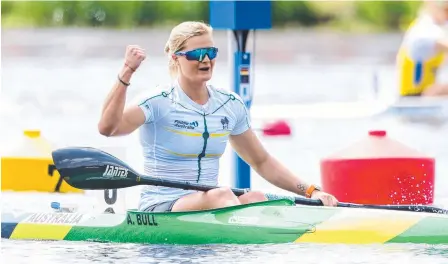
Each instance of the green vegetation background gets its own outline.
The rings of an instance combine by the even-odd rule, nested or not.
[[[209,1],[71,1],[9,1],[1,3],[1,16],[2,28],[23,27],[59,27],[64,26],[75,27],[106,27],[123,29],[137,27],[156,27],[171,26],[175,23],[187,20],[199,20],[208,22],[209,16]],[[416,17],[421,1],[272,1],[273,14],[273,24],[274,28],[297,27],[313,27],[317,29],[327,29],[351,32],[361,31],[365,32],[384,31],[395,31],[402,30]]]

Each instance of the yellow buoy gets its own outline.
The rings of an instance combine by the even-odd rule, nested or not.
[[[54,165],[51,154],[53,147],[41,134],[39,130],[24,130],[24,136],[19,144],[13,149],[4,154],[1,158],[1,191],[32,191],[45,192],[80,193],[84,191],[72,187],[62,180]]]

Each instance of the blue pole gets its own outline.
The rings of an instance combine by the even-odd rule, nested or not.
[[[234,90],[241,98],[245,104],[250,114],[250,109],[252,101],[252,87],[250,83],[250,77],[251,69],[250,64],[251,54],[247,52],[239,51],[239,50],[234,53]],[[249,165],[235,153],[234,161],[235,163],[234,169],[235,177],[235,188],[250,188],[251,182],[251,169]]]
[[[210,23],[213,28],[218,29],[223,29],[232,30],[235,39],[235,44],[230,47],[234,57],[230,58],[234,60],[233,77],[234,91],[239,94],[246,106],[250,115],[250,109],[252,102],[252,87],[250,81],[251,67],[251,53],[246,51],[247,39],[251,30],[262,29],[269,29],[272,27],[271,20],[271,1],[210,1]],[[234,160],[235,188],[250,188],[251,177],[250,176],[250,166],[246,163],[236,154]]]

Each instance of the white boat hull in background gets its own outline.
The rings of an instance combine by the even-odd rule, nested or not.
[[[400,98],[391,102],[377,101],[341,102],[332,102],[303,104],[253,105],[251,109],[251,117],[254,119],[277,119],[281,118],[290,119],[298,118],[327,119],[341,118],[341,119],[377,117],[382,117],[386,116],[391,117],[407,118],[416,120],[421,119],[427,120],[439,119],[443,120],[448,119],[448,97],[408,97]]]

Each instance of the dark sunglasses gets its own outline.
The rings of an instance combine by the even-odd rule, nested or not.
[[[200,48],[184,52],[178,51],[180,52],[175,52],[174,54],[178,56],[185,56],[187,60],[191,61],[195,60],[196,61],[202,62],[204,59],[206,55],[207,55],[210,60],[212,60],[216,58],[218,52],[218,48],[214,47],[210,47],[208,48]]]

